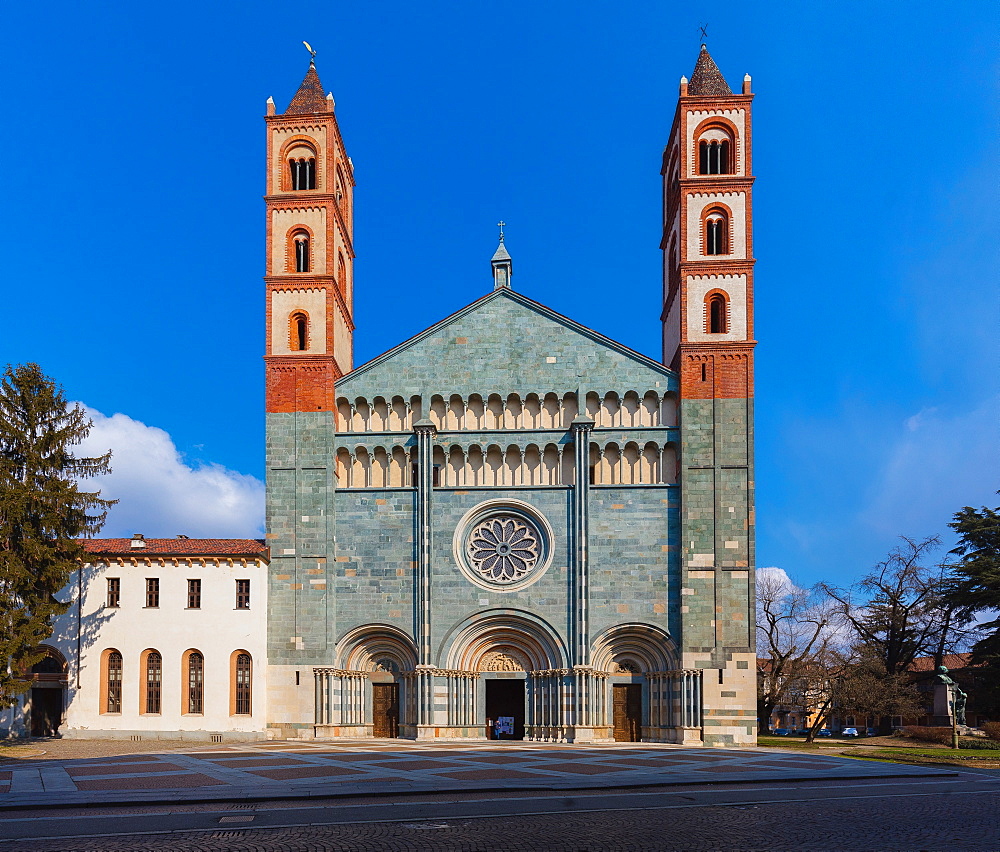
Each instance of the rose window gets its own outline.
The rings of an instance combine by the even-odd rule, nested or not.
[[[470,565],[486,580],[500,584],[509,584],[517,582],[529,574],[539,562],[542,552],[539,533],[534,526],[522,517],[506,516],[494,516],[482,521],[473,528],[467,539],[466,552]]]

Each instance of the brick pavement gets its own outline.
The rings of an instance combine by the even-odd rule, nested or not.
[[[227,801],[477,790],[562,789],[735,782],[904,777],[950,774],[945,771],[824,755],[808,757],[764,749],[746,750],[691,749],[653,744],[579,746],[525,743],[487,744],[419,744],[406,741],[330,743],[284,741],[69,760],[22,760],[0,772],[0,808],[170,801]]]
[[[520,815],[478,819],[452,818],[255,829],[239,816],[213,830],[152,834],[25,840],[0,846],[22,852],[229,852],[314,852],[318,850],[438,852],[496,852],[638,852],[642,850],[718,850],[767,850],[771,852],[856,852],[876,850],[940,850],[944,852],[996,852],[1000,819],[1000,796],[982,797],[930,797],[840,801],[776,802],[733,807],[693,806],[682,809],[652,808]]]

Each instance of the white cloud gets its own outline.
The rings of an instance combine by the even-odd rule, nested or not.
[[[263,528],[264,484],[256,478],[213,464],[194,466],[187,464],[167,432],[119,413],[109,417],[96,410],[87,408],[94,428],[78,450],[81,455],[95,456],[112,449],[112,474],[91,478],[82,483],[85,490],[101,489],[103,496],[121,501],[110,510],[107,522],[99,535],[106,537],[126,537],[138,532],[150,537],[173,537],[179,534],[206,538],[261,537]]]
[[[757,568],[756,574],[757,582],[769,585],[774,584],[777,588],[785,590],[785,594],[789,594],[798,589],[785,570],[775,566],[766,566]]]

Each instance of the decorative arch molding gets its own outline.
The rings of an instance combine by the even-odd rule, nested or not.
[[[512,609],[495,609],[471,616],[453,627],[443,639],[439,653],[442,668],[461,671],[486,671],[506,670],[486,668],[492,665],[507,664],[497,656],[502,655],[525,667],[524,671],[545,671],[568,668],[569,656],[564,643],[553,628],[542,619],[528,612]]]
[[[394,663],[398,671],[412,671],[417,665],[417,648],[412,638],[400,629],[387,624],[372,624],[358,627],[349,631],[338,641],[335,652],[336,668],[347,671],[370,672],[386,669],[385,663]]]
[[[283,191],[295,191],[291,171],[288,167],[292,160],[312,159],[312,187],[303,187],[299,189],[320,189],[320,143],[311,136],[299,133],[287,138],[283,142],[280,150],[279,161],[281,163],[282,177],[280,185]]]
[[[717,129],[729,134],[732,147],[730,154],[731,159],[729,175],[740,175],[743,171],[742,143],[739,128],[734,122],[722,115],[710,115],[695,126],[690,139],[690,145],[692,146],[691,171],[692,175],[699,175],[698,146],[702,138],[708,131]]]
[[[628,623],[610,628],[595,638],[592,647],[592,661],[595,669],[617,674],[619,665],[626,663],[637,665],[641,673],[674,671],[679,667],[679,657],[675,643],[668,633],[657,626],[640,623]]]
[[[285,261],[286,271],[290,273],[307,274],[313,271],[314,230],[306,224],[295,224],[289,228],[286,234]],[[299,246],[304,242],[305,248],[305,259],[304,268],[298,268],[303,265]]]

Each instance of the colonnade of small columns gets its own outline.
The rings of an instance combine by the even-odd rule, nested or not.
[[[426,399],[417,396],[407,400],[400,396],[349,400],[342,397],[337,402],[337,432],[390,432],[411,431],[415,422],[426,416],[439,431],[537,429],[568,429],[579,411],[576,394],[559,395],[555,393],[518,395],[513,393],[504,397],[498,394],[461,396],[456,394],[447,398],[435,394]],[[585,413],[594,419],[596,427],[645,428],[675,427],[677,423],[677,407],[675,395],[650,390],[642,395],[635,391],[629,391],[620,396],[615,392],[586,394]]]
[[[510,446],[505,449],[498,445],[433,447],[435,486],[443,487],[569,486],[575,482],[573,445],[552,443],[542,446],[531,444],[524,448]],[[649,441],[644,446],[632,441],[622,445],[612,442],[602,445],[591,443],[590,464],[592,485],[648,485],[676,483],[677,465],[676,452],[673,444],[661,445]],[[338,488],[414,488],[414,470],[417,460],[416,447],[359,447],[337,449],[336,470]]]

